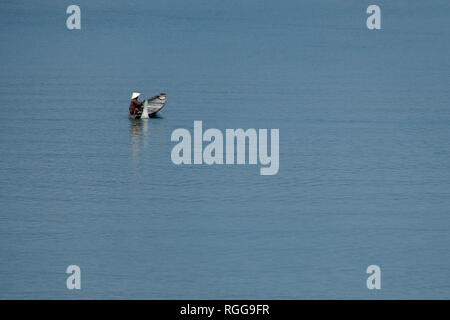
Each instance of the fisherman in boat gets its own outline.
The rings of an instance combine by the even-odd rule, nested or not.
[[[145,101],[146,100],[138,101],[138,98],[141,94],[137,92],[133,92],[132,95],[129,107],[129,111],[130,115],[135,115],[139,113],[143,109],[142,107]]]

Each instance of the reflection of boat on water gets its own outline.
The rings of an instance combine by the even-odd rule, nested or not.
[[[165,105],[167,101],[167,96],[164,92],[154,96],[150,98],[145,100],[143,107],[141,111],[135,114],[130,114],[130,118],[135,119],[143,119],[156,116],[156,115]]]
[[[139,151],[141,143],[147,144],[146,143],[147,134],[148,128],[148,121],[136,121],[130,120],[130,129],[131,145],[133,153],[133,159],[136,159],[139,153]]]
[[[130,121],[130,127],[131,131],[130,131],[132,138],[138,138],[144,134],[146,134],[148,129],[147,122],[140,122]]]

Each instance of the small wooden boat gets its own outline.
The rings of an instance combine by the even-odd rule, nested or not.
[[[156,116],[156,115],[165,105],[167,101],[167,97],[166,93],[161,93],[159,94],[154,96],[150,98],[145,100],[142,110],[136,114],[130,114],[131,119],[143,119]]]

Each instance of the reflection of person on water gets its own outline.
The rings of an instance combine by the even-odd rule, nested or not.
[[[148,138],[147,134],[148,128],[148,121],[130,121],[130,129],[131,147],[133,162],[134,165],[138,165],[139,161],[140,149],[147,146]]]
[[[133,92],[132,95],[130,103],[129,108],[130,115],[135,115],[139,113],[143,109],[142,106],[146,100],[138,101],[138,98],[141,94],[137,92]]]

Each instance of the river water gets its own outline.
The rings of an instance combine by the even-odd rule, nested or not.
[[[66,2],[4,1],[0,2],[0,71],[0,298],[188,299],[233,299],[450,298],[450,180],[449,1],[377,1],[382,13],[382,30],[366,29],[367,3],[359,1],[162,1],[76,1],[81,9],[81,30],[66,30]],[[204,128],[278,128],[280,132],[280,171],[274,176],[260,176],[258,165],[174,165],[171,160],[171,133],[177,128],[193,129],[194,120],[202,120]],[[127,115],[130,92],[139,91],[148,96],[167,91],[169,102],[158,118],[132,122]],[[67,290],[65,270],[70,264],[81,267],[82,290]],[[366,267],[378,264],[382,273],[382,290],[366,289]]]

